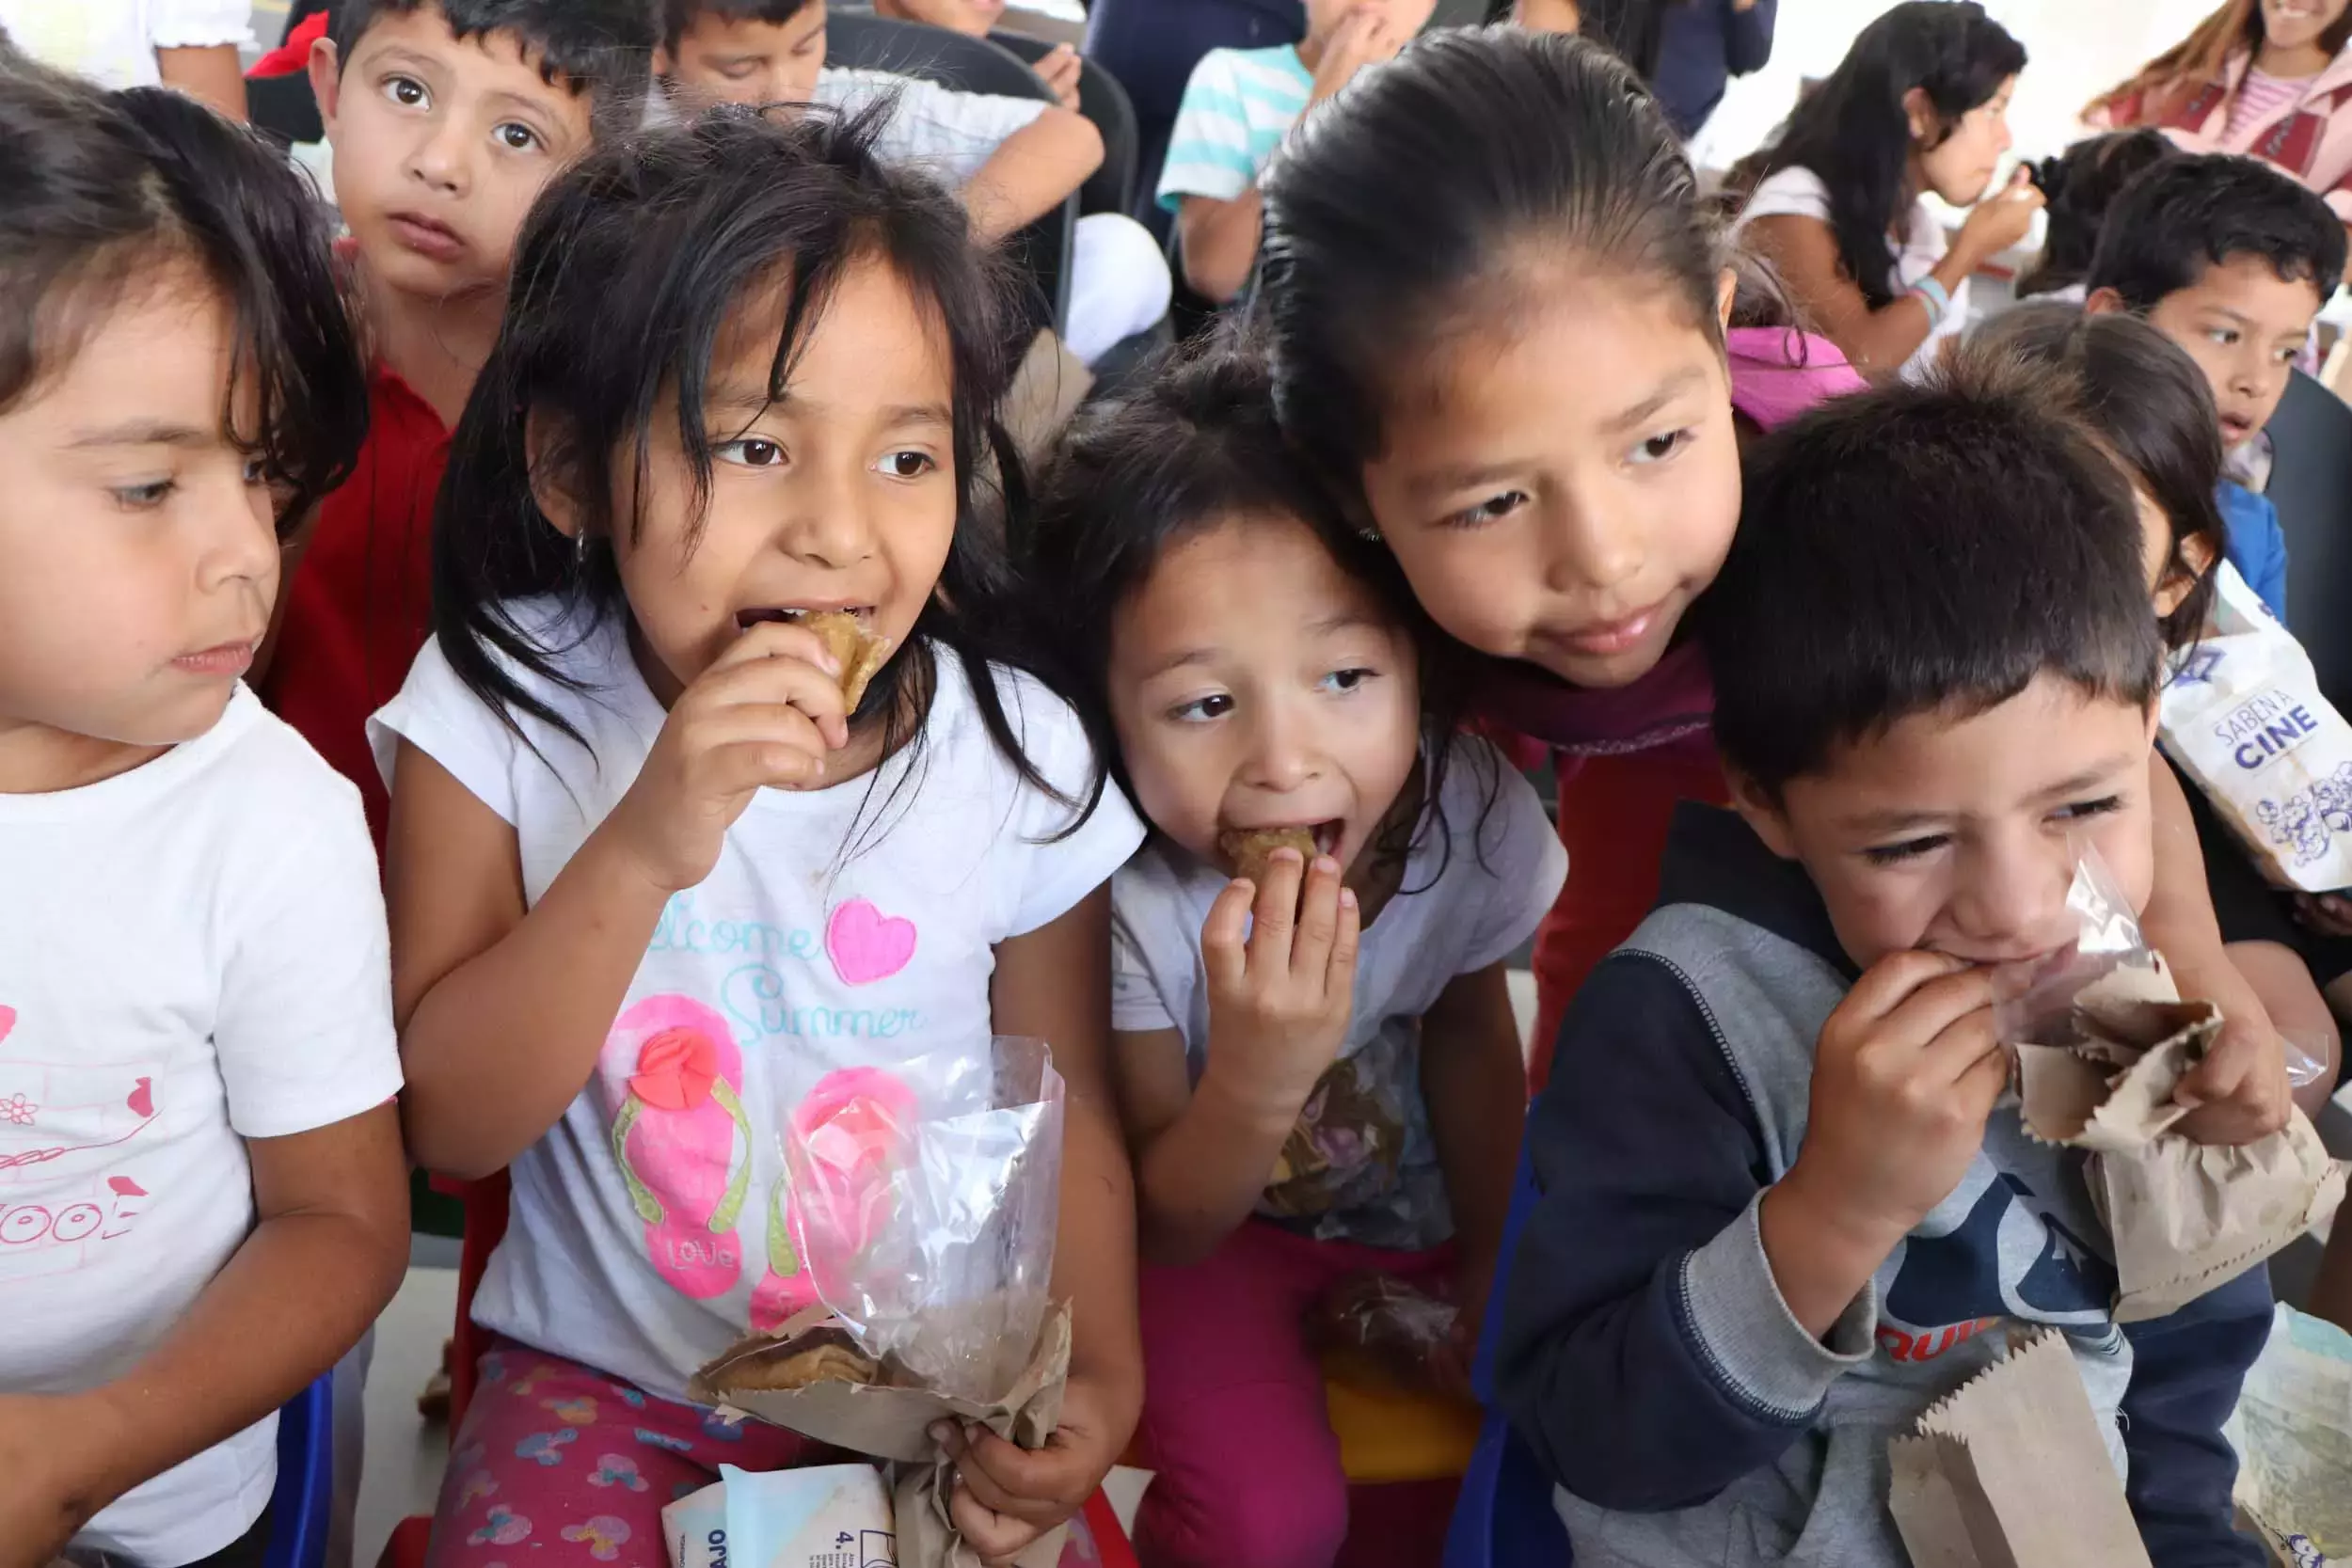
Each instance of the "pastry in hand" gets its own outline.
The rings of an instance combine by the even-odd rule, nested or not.
[[[865,1386],[877,1382],[879,1365],[860,1350],[848,1331],[834,1324],[814,1328],[766,1352],[736,1362],[725,1370],[725,1386],[740,1391],[790,1392],[819,1383],[835,1382]]]
[[[1232,867],[1235,876],[1263,887],[1275,851],[1287,847],[1297,851],[1305,863],[1311,863],[1318,853],[1314,832],[1310,829],[1295,827],[1241,831],[1228,830],[1218,833],[1217,849]]]
[[[779,621],[800,625],[816,635],[838,666],[846,711],[855,714],[871,682],[886,661],[892,646],[889,640],[872,632],[855,614],[842,610],[796,611],[786,610],[752,610],[738,614],[738,625],[745,629],[761,622]]]

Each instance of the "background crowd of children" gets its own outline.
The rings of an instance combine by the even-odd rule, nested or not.
[[[1435,0],[1306,0],[1300,41],[1199,54],[1147,195],[1173,230],[1103,212],[1075,225],[1065,343],[1085,363],[1159,335],[1180,282],[1213,311],[1194,341],[1121,370],[1028,464],[1005,420],[1029,335],[1008,239],[1069,199],[1105,156],[1071,49],[1038,51],[1034,100],[827,64],[828,0],[341,0],[308,55],[333,202],[241,119],[242,5],[0,3],[0,1560],[258,1566],[271,1536],[272,1412],[352,1350],[402,1277],[406,1170],[511,1180],[510,1221],[471,1304],[487,1346],[439,1494],[432,1568],[660,1566],[660,1509],[718,1473],[815,1461],[815,1444],[691,1402],[698,1366],[818,1303],[772,1108],[890,1094],[913,1055],[1041,1037],[1070,1089],[1057,1279],[1076,1328],[1059,1428],[1041,1449],[947,1425],[955,1528],[993,1565],[1072,1518],[1127,1453],[1154,1472],[1135,1531],[1148,1568],[1329,1568],[1348,1530],[1348,1493],[1306,1318],[1367,1273],[1453,1305],[1428,1379],[1467,1398],[1479,1355],[1583,1563],[1905,1562],[1885,1503],[1885,1438],[1996,1354],[1996,1318],[2064,1331],[2158,1568],[2264,1560],[2233,1528],[2225,1419],[2273,1322],[2264,1269],[2128,1329],[2079,1165],[2022,1130],[1992,975],[2072,944],[2075,863],[2095,847],[2183,987],[2228,1021],[2178,1093],[2199,1143],[2245,1145],[2326,1105],[2352,1009],[2352,902],[2278,891],[2154,746],[2157,693],[2233,572],[2282,620],[2295,597],[2265,435],[2345,269],[2352,177],[2352,4],[2239,0],[2085,110],[2089,138],[2013,173],[2005,111],[2027,51],[1969,0],[1896,4],[1719,187],[1682,144],[1771,43],[1774,0],[1525,1],[1483,26],[1430,28]],[[847,611],[890,656],[854,701],[807,614]],[[2042,230],[2019,307],[1980,319],[1971,282]],[[984,38],[998,5],[890,0],[882,15]],[[2312,1309],[2352,1323],[2352,1243],[2324,1263]],[[1505,971],[1532,947],[1539,1018],[1523,1037]],[[1276,829],[1311,842],[1245,869],[1234,836]],[[1523,1146],[1533,1209],[1508,1227]]]

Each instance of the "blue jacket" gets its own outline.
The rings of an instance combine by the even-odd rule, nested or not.
[[[2226,557],[2282,626],[2287,622],[2286,593],[2287,551],[2275,505],[2265,497],[2226,478],[2217,486],[2217,500],[2226,527]]]
[[[2156,1568],[2249,1568],[2264,1556],[2231,1528],[2234,1461],[2219,1431],[2271,1324],[2267,1274],[2258,1267],[2175,1315],[2122,1330],[2111,1320],[2114,1269],[2074,1154],[2030,1140],[2013,1109],[1995,1113],[1968,1176],[1895,1252],[1822,1340],[1799,1328],[1780,1297],[1756,1226],[1759,1196],[1790,1167],[1804,1132],[1813,1047],[1822,1022],[1856,978],[1809,880],[1726,812],[1683,806],[1668,842],[1658,910],[1585,983],[1564,1023],[1553,1070],[1527,1133],[1538,1198],[1508,1273],[1495,1364],[1499,1402],[1554,1480],[1579,1566],[1785,1563],[1840,1568],[1902,1568],[1907,1561],[1887,1511],[1886,1439],[1997,1356],[2004,1319],[2056,1326],[2067,1335]]]
[[[1678,134],[1686,139],[1696,135],[1724,95],[1728,76],[1751,74],[1770,62],[1778,0],[1759,0],[1746,11],[1737,10],[1730,0],[1677,0],[1665,6],[1659,22],[1660,39],[1653,88],[1659,103]]]

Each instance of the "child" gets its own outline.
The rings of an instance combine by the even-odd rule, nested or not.
[[[1979,268],[2025,238],[2043,198],[2020,166],[1998,190],[1992,182],[2011,142],[2006,114],[2026,51],[1978,4],[1913,0],[1894,7],[1863,29],[1834,73],[1800,101],[1771,143],[1733,170],[1728,184],[1744,197],[1739,221],[1756,250],[1775,264],[1796,304],[1867,375],[1918,374],[1968,320],[1968,281]],[[1952,238],[1920,198],[1931,191],[1953,206],[1972,209]]]
[[[826,0],[664,0],[664,42],[657,69],[684,103],[818,104],[849,114],[882,103],[892,104],[878,143],[883,156],[942,175],[960,188],[977,240],[993,245],[1062,204],[1100,165],[1104,152],[1100,133],[1073,108],[1046,105],[1040,101],[958,91],[908,75],[825,67]],[[1072,354],[1090,365],[1119,342],[1152,326],[1167,314],[1172,286],[1165,258],[1143,227],[1120,214],[1098,214],[1080,218],[1073,230],[1067,342]]]
[[[2109,209],[2122,190],[2139,172],[2174,154],[2172,144],[2158,132],[2145,129],[2085,137],[2035,166],[2034,181],[2046,200],[2047,229],[2043,248],[2034,265],[2016,281],[2017,298],[2043,295],[2080,306],[2088,291],[2084,281]]]
[[[1201,297],[1219,306],[1240,297],[1258,261],[1261,227],[1260,177],[1306,111],[1340,91],[1363,67],[1390,59],[1429,21],[1436,0],[1306,0],[1306,37],[1297,44],[1248,50],[1212,49],[1195,66],[1180,103],[1156,193],[1161,207],[1175,214],[1184,280]]]
[[[1302,1321],[1344,1277],[1370,1270],[1433,1287],[1477,1324],[1499,1248],[1512,1170],[1512,1128],[1524,1113],[1523,1069],[1502,962],[1531,933],[1563,883],[1566,860],[1533,790],[1485,741],[1458,738],[1446,693],[1424,677],[1414,607],[1391,562],[1346,529],[1284,448],[1258,356],[1223,347],[1169,368],[1130,398],[1081,417],[1041,505],[1036,547],[1040,591],[1063,615],[1070,657],[1091,679],[1086,704],[1117,736],[1120,768],[1155,835],[1114,881],[1114,1047],[1121,1105],[1138,1175],[1144,1248],[1145,1449],[1155,1478],[1138,1513],[1138,1545],[1148,1563],[1295,1568],[1332,1562],[1347,1529],[1346,1484]],[[1310,832],[1315,855],[1282,847],[1262,870],[1234,836],[1278,829]]]
[[[332,37],[315,47],[310,70],[333,153],[333,189],[348,231],[349,291],[371,356],[371,437],[351,478],[326,499],[314,523],[292,548],[262,691],[273,707],[359,787],[379,846],[385,834],[387,797],[367,748],[365,719],[393,695],[429,629],[431,511],[446,460],[448,437],[500,325],[511,252],[524,214],[547,181],[592,142],[597,127],[628,122],[644,89],[652,34],[639,0],[342,0]]]
[[[267,147],[179,93],[147,87],[108,95],[36,67],[0,45],[0,1558],[38,1565],[66,1550],[147,1568],[260,1568],[276,1471],[275,1411],[355,1345],[401,1281],[407,1227],[382,899],[356,795],[238,682],[264,628],[278,573],[278,523],[347,473],[365,424],[365,391],[308,189]]]
[[[1056,1293],[1073,1299],[1078,1337],[1061,1430],[1041,1453],[956,1434],[955,1519],[983,1560],[1006,1558],[1081,1506],[1129,1438],[1138,1402],[1132,1189],[1105,1085],[1110,875],[1143,836],[1063,702],[1010,661],[1004,569],[970,509],[1005,375],[992,291],[951,198],[876,161],[874,118],[773,122],[727,113],[593,154],[543,198],[516,252],[517,302],[455,439],[436,556],[437,634],[374,732],[393,784],[394,990],[412,1087],[405,1122],[422,1165],[469,1178],[512,1164],[512,1217],[473,1307],[498,1339],[460,1431],[438,1508],[434,1563],[487,1565],[529,1535],[543,1568],[595,1568],[624,1542],[655,1543],[660,1507],[726,1463],[771,1469],[812,1451],[781,1429],[728,1426],[684,1401],[688,1376],[750,1328],[773,1329],[817,1298],[789,1245],[775,1108],[820,1094],[889,1091],[898,1063],[1007,1034],[1045,1038],[1071,1090]],[[799,614],[846,610],[892,655],[852,711],[838,665]]]
[[[937,27],[976,38],[988,38],[1005,17],[1006,0],[878,0],[874,13],[886,18]],[[1076,112],[1081,108],[1080,82],[1084,67],[1077,50],[1067,43],[1059,43],[1032,64],[1033,71],[1053,89],[1063,107]]]
[[[0,30],[36,57],[111,87],[166,85],[186,91],[237,120],[246,119],[246,98],[239,48],[253,41],[250,0],[77,0],[62,5],[51,0],[0,0]]]
[[[2124,310],[2142,315],[2187,351],[2208,378],[2226,449],[2239,452],[2258,436],[2276,408],[2318,313],[2344,270],[2345,232],[2321,200],[2272,167],[2231,153],[2173,159],[2147,172],[2119,198],[2105,228],[2090,271],[2087,308],[2094,312]],[[2286,620],[2287,559],[2275,508],[2266,499],[2231,479],[2218,491],[2230,539],[2229,560],[2281,622]]]
[[[1577,873],[1535,950],[1543,1006],[1533,1071],[1540,1083],[1560,1012],[1591,965],[1632,929],[1652,898],[1668,816],[1676,799],[1723,799],[1723,777],[1705,732],[1710,698],[1703,656],[1677,631],[1728,548],[1740,504],[1734,410],[1767,429],[1804,404],[1860,384],[1833,348],[1779,328],[1725,328],[1737,276],[1672,133],[1623,65],[1588,42],[1508,30],[1437,34],[1324,112],[1267,175],[1268,257],[1260,301],[1271,327],[1277,407],[1288,433],[1362,524],[1376,530],[1436,626],[1486,659],[1476,677],[1486,718],[1565,752],[1560,820]],[[2151,924],[2188,993],[2212,997],[2233,1022],[2189,1093],[2206,1092],[2201,1130],[2257,1137],[2284,1122],[2287,1095],[2276,1040],[2212,931],[2201,864],[2168,865]],[[2185,826],[2186,805],[2165,773],[2158,806]]]
[[[1702,620],[1716,687],[1714,724],[1739,815],[1686,807],[1669,845],[1660,907],[1577,997],[1529,1137],[1540,1199],[1511,1268],[1496,1381],[1510,1415],[1563,1487],[1555,1498],[1581,1565],[1722,1563],[1727,1531],[1756,1561],[1799,1557],[1862,1568],[1908,1562],[1887,1511],[1886,1439],[1996,1356],[2004,1317],[2065,1330],[2155,1564],[2258,1562],[2259,1548],[2231,1533],[2232,1461],[2218,1430],[2269,1327],[2263,1270],[2128,1339],[2109,1317],[2115,1277],[2076,1159],[2027,1136],[2014,1108],[1996,1110],[2010,1067],[1994,1024],[1994,966],[2073,946],[2078,931],[2066,899],[2081,850],[2095,847],[2137,910],[2154,882],[2149,783],[2161,647],[2145,592],[2137,512],[2116,467],[2078,427],[2051,380],[2006,363],[1834,403],[1787,429],[1756,454],[1742,528]],[[1887,495],[1910,496],[1900,530],[1886,528]]]

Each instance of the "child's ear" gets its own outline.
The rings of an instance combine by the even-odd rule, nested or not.
[[[1720,323],[1724,330],[1729,330],[1737,293],[1738,275],[1735,269],[1726,267],[1720,273],[1718,282],[1718,308]]]
[[[2213,569],[2216,563],[2214,553],[2208,541],[2201,535],[2193,534],[2178,542],[2179,564],[2169,572],[2153,596],[2159,619],[2170,616]]]
[[[310,80],[320,112],[322,122],[330,143],[334,140],[340,107],[341,64],[336,45],[331,38],[322,36],[313,42],[307,68]]]
[[[2084,310],[2087,315],[2123,314],[2128,312],[2128,307],[2120,293],[2112,287],[2102,287],[2090,292],[2085,300]]]
[[[1773,854],[1785,860],[1796,860],[1797,852],[1786,816],[1777,799],[1751,777],[1727,768],[1726,780],[1732,806]]]
[[[544,417],[534,413],[526,417],[525,452],[533,501],[557,531],[577,542],[581,541],[587,521],[579,497],[557,478],[563,468],[557,458],[563,445],[562,436]]]
[[[657,45],[651,57],[651,72],[657,79],[666,79],[675,74],[675,60],[666,45]]]
[[[1902,103],[1912,141],[1918,143],[1928,143],[1934,139],[1941,122],[1933,103],[1924,88],[1914,87],[1904,93]]]

